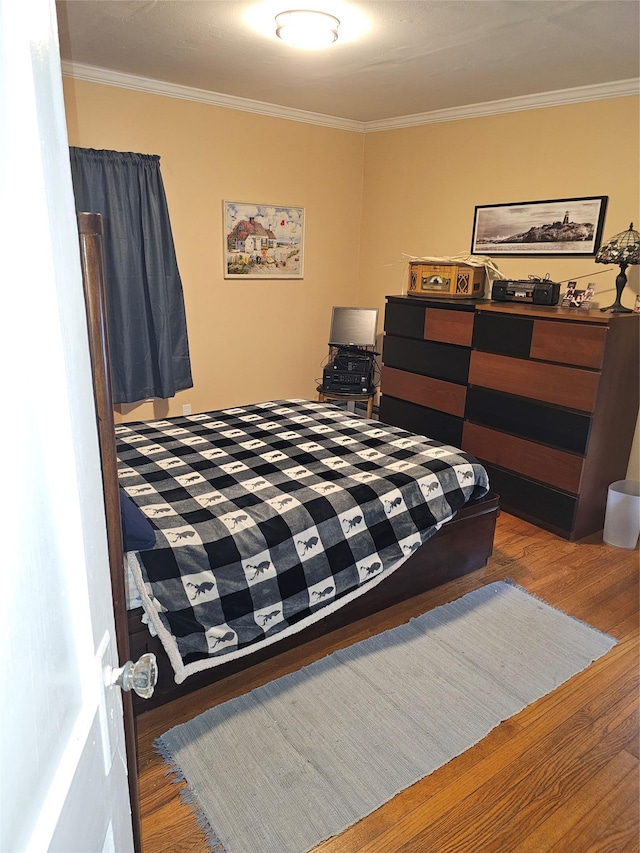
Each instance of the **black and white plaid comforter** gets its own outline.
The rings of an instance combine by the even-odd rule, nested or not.
[[[456,449],[394,427],[356,417],[332,405],[299,400],[283,400],[164,420],[120,425],[116,429],[120,483],[157,529],[156,549],[138,553],[132,567],[149,617],[170,656],[178,683],[192,673],[238,657],[302,628],[360,594],[394,570],[470,499],[482,497],[488,490],[487,472],[473,457]]]

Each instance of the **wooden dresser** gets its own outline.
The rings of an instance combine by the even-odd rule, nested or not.
[[[603,528],[608,484],[624,478],[638,413],[640,317],[551,307],[482,301],[461,305],[404,297],[388,297],[381,386],[380,419],[461,447],[483,461],[504,509],[571,540],[581,539]],[[456,367],[443,378],[450,355]],[[434,333],[442,349],[433,349]],[[419,324],[423,325],[422,343],[418,341]],[[453,330],[446,343],[447,327]]]

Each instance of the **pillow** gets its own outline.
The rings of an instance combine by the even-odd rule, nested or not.
[[[123,543],[124,551],[135,551],[148,550],[154,547],[156,539],[155,531],[148,519],[142,513],[137,506],[123,490],[119,487]]]

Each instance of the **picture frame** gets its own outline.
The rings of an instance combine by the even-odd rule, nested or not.
[[[304,208],[291,206],[269,204],[237,202],[224,200],[223,205],[224,249],[224,279],[302,279],[304,256]]]
[[[595,292],[595,284],[589,283],[586,288],[581,290],[576,287],[577,281],[569,281],[567,284],[567,289],[561,301],[561,307],[566,308],[590,309],[592,298]]]
[[[531,257],[568,256],[574,257],[595,255],[600,246],[608,197],[604,196],[583,197],[475,206],[471,253],[496,257],[525,256]]]

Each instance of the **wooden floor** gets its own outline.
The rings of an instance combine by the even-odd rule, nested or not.
[[[638,623],[638,551],[627,551],[604,545],[599,539],[590,544],[572,544],[504,513],[498,520],[494,554],[484,569],[332,635],[332,642],[318,641],[241,675],[138,717],[139,776],[143,853],[205,853],[208,846],[189,809],[179,802],[180,787],[165,778],[165,767],[152,748],[153,737],[207,709],[310,662],[316,657],[390,627],[492,581],[509,578],[551,604],[614,636],[619,642],[614,649],[582,673],[492,731],[482,742],[401,794],[350,829],[316,848],[316,853],[516,853],[588,853],[635,853],[639,850]]]

